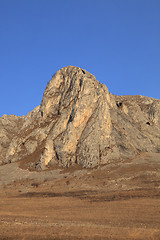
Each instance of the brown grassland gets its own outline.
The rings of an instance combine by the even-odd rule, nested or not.
[[[81,239],[106,240],[160,240],[160,161],[159,154],[142,154],[136,158],[131,160],[121,160],[118,162],[111,162],[104,166],[90,170],[77,168],[73,168],[66,170],[59,168],[41,172],[32,172],[19,168],[18,163],[0,166],[0,240],[40,240],[44,239],[51,240],[77,240]]]

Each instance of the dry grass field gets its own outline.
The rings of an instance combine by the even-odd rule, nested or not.
[[[18,163],[0,166],[0,240],[40,240],[44,239],[51,240],[72,240],[87,239],[98,240],[102,239],[109,240],[160,240],[160,162],[159,154],[143,154],[135,159],[110,163],[99,168],[90,170],[77,168],[72,168],[67,170],[57,169],[41,172],[29,172],[28,170],[20,169]]]

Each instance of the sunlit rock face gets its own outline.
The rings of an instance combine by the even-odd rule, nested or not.
[[[159,139],[160,135],[160,101],[155,99],[141,96],[116,96],[109,93],[107,87],[96,80],[94,76],[88,72],[78,67],[69,66],[61,69],[55,74],[48,84],[45,90],[41,105],[36,108],[25,117],[7,116],[0,117],[0,164],[20,161],[23,166],[31,169],[44,169],[56,164],[67,167],[78,164],[84,167],[93,167],[108,163],[111,161],[116,161],[121,158],[129,158],[141,152],[160,152],[160,143]]]
[[[64,166],[69,166],[77,163],[87,167],[93,167],[100,163],[100,153],[109,143],[108,141],[110,137],[111,129],[111,121],[109,107],[110,109],[111,103],[109,93],[106,87],[99,83],[94,76],[82,69],[75,67],[68,67],[62,69],[56,73],[46,88],[40,108],[40,110],[43,121],[47,121],[52,118],[55,123],[46,142],[46,147],[44,153],[41,157],[41,162],[49,163],[49,161],[57,161]]]

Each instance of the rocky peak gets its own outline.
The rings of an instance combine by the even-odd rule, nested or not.
[[[79,99],[80,99],[82,94],[84,95],[89,93],[91,95],[96,93],[97,95],[101,94],[101,93],[100,89],[104,86],[100,84],[93,75],[82,69],[77,67],[69,66],[70,67],[65,67],[58,71],[53,77],[49,83],[46,88],[40,108],[41,114],[44,118],[46,118],[58,114],[59,115],[63,109],[67,107],[70,103],[73,104]],[[104,89],[108,91],[106,87]]]
[[[160,134],[160,110],[159,112],[160,101],[155,99],[141,96],[116,96],[109,93],[107,87],[96,80],[94,76],[85,70],[77,67],[69,66],[61,69],[52,77],[45,90],[41,105],[36,108],[25,117],[22,118],[6,116],[8,122],[12,122],[18,130],[12,132],[12,137],[8,138],[8,134],[12,129],[11,124],[7,127],[1,124],[3,121],[3,116],[0,120],[1,134],[3,131],[3,137],[0,138],[1,144],[1,149],[0,162],[5,163],[17,161],[29,168],[44,169],[52,165],[57,164],[66,167],[76,164],[86,167],[93,167],[123,158],[131,157],[142,152],[160,152],[160,146],[159,140]],[[4,141],[7,145],[7,149],[4,148]]]
[[[41,114],[43,121],[51,119],[55,124],[53,130],[51,140],[49,136],[49,142],[53,142],[53,138],[55,139],[52,148],[51,147],[52,154],[49,154],[51,148],[47,147],[41,159],[43,163],[47,158],[48,154],[51,158],[54,155],[59,162],[65,166],[71,165],[75,163],[79,163],[83,165],[90,166],[98,164],[99,155],[99,149],[94,147],[88,154],[90,154],[90,158],[94,158],[97,160],[84,163],[84,157],[79,155],[81,141],[82,135],[88,137],[93,135],[95,139],[95,133],[89,133],[87,124],[90,125],[90,121],[103,136],[102,128],[100,130],[100,119],[105,122],[106,126],[108,126],[103,132],[106,132],[106,136],[108,136],[110,129],[110,120],[108,108],[109,108],[110,100],[108,89],[97,81],[93,75],[80,68],[70,66],[60,69],[51,80],[44,93],[43,99],[40,108]],[[106,117],[102,117],[102,113],[98,113],[98,108],[101,107],[106,113]],[[95,140],[96,143],[98,141],[98,137]],[[100,141],[102,141],[102,135]]]

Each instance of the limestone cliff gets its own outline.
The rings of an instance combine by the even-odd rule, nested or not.
[[[44,169],[52,165],[57,164],[66,167],[76,164],[86,167],[93,167],[107,163],[112,160],[116,161],[121,158],[130,158],[141,152],[160,152],[160,100],[141,96],[116,96],[109,93],[107,87],[96,80],[94,76],[88,72],[78,67],[69,66],[63,68],[56,73],[47,85],[41,104],[26,116],[21,117],[11,116],[4,116],[0,118],[0,164],[8,163],[18,161],[25,164],[29,169]]]

